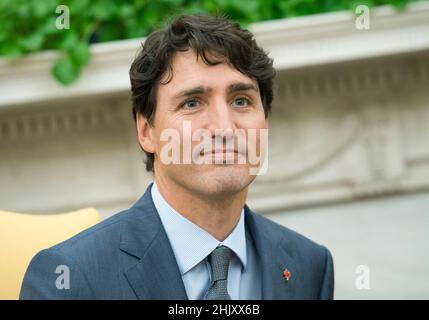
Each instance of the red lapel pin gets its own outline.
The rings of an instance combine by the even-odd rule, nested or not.
[[[288,269],[284,269],[283,274],[283,275],[287,282],[288,281],[289,281],[291,277],[291,273]]]

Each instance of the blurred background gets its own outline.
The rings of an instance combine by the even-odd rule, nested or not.
[[[104,219],[130,206],[141,196],[152,179],[143,165],[144,156],[137,143],[131,109],[128,70],[145,36],[176,14],[201,12],[225,14],[253,32],[258,42],[273,57],[277,71],[275,100],[270,125],[269,159],[268,174],[258,177],[252,185],[247,203],[255,211],[303,234],[331,250],[335,265],[335,299],[429,299],[429,187],[429,1],[386,0],[381,1],[281,0],[164,0],[160,1],[18,0],[0,0],[0,211],[46,215],[95,207]],[[12,226],[0,221],[0,238]],[[0,255],[0,276],[8,262],[4,256]]]

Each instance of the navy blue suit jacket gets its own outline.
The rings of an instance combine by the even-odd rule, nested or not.
[[[86,230],[66,241],[38,253],[32,260],[25,275],[20,294],[21,299],[188,299],[174,254],[156,209],[153,203],[149,186],[144,195],[130,208]],[[328,250],[306,238],[253,212],[245,205],[245,225],[253,239],[262,270],[262,299],[332,299],[334,287],[333,262]],[[288,282],[284,277],[283,272],[286,267],[292,273]],[[65,273],[57,270],[57,266],[66,266],[69,273]],[[69,281],[63,281],[65,276],[69,276]],[[58,289],[58,282],[62,283]]]

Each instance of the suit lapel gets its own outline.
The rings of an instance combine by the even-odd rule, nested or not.
[[[168,300],[172,299],[183,300],[188,299],[174,254],[163,226],[152,200],[150,191],[152,183],[137,203],[131,208],[132,214],[122,222],[120,248],[128,257],[123,259],[124,275],[139,299],[163,299]],[[253,213],[246,205],[245,210],[245,217],[246,225],[254,241],[256,250],[260,260],[262,273],[261,277],[262,283],[262,299],[266,300],[279,299],[293,299],[295,294],[300,275],[293,258],[292,246],[280,233],[276,233],[266,220]],[[291,277],[288,282],[284,277],[283,272],[286,267],[290,271]]]
[[[121,226],[121,240],[120,249],[132,257],[127,257],[126,261],[124,274],[138,298],[143,300],[150,299],[169,299],[186,300],[187,296],[178,266],[167,236],[152,200],[150,190],[152,185],[150,185],[140,200],[130,209],[135,211],[132,216],[124,221]]]
[[[296,267],[296,263],[292,256],[286,249],[291,248],[290,244],[284,239],[280,233],[276,233],[273,229],[271,225],[267,225],[267,221],[254,214],[246,205],[245,208],[246,220],[246,224],[254,241],[256,250],[260,260],[262,273],[261,277],[262,283],[262,299],[267,300],[274,300],[293,299],[296,291],[296,286],[299,282],[299,271]],[[287,268],[291,274],[290,280],[286,280],[283,273]]]

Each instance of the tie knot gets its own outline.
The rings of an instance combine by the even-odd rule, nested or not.
[[[229,264],[231,256],[231,251],[228,247],[224,246],[219,246],[214,250],[213,250],[209,257],[209,259],[212,271],[212,281],[226,280],[228,276],[228,272]]]

